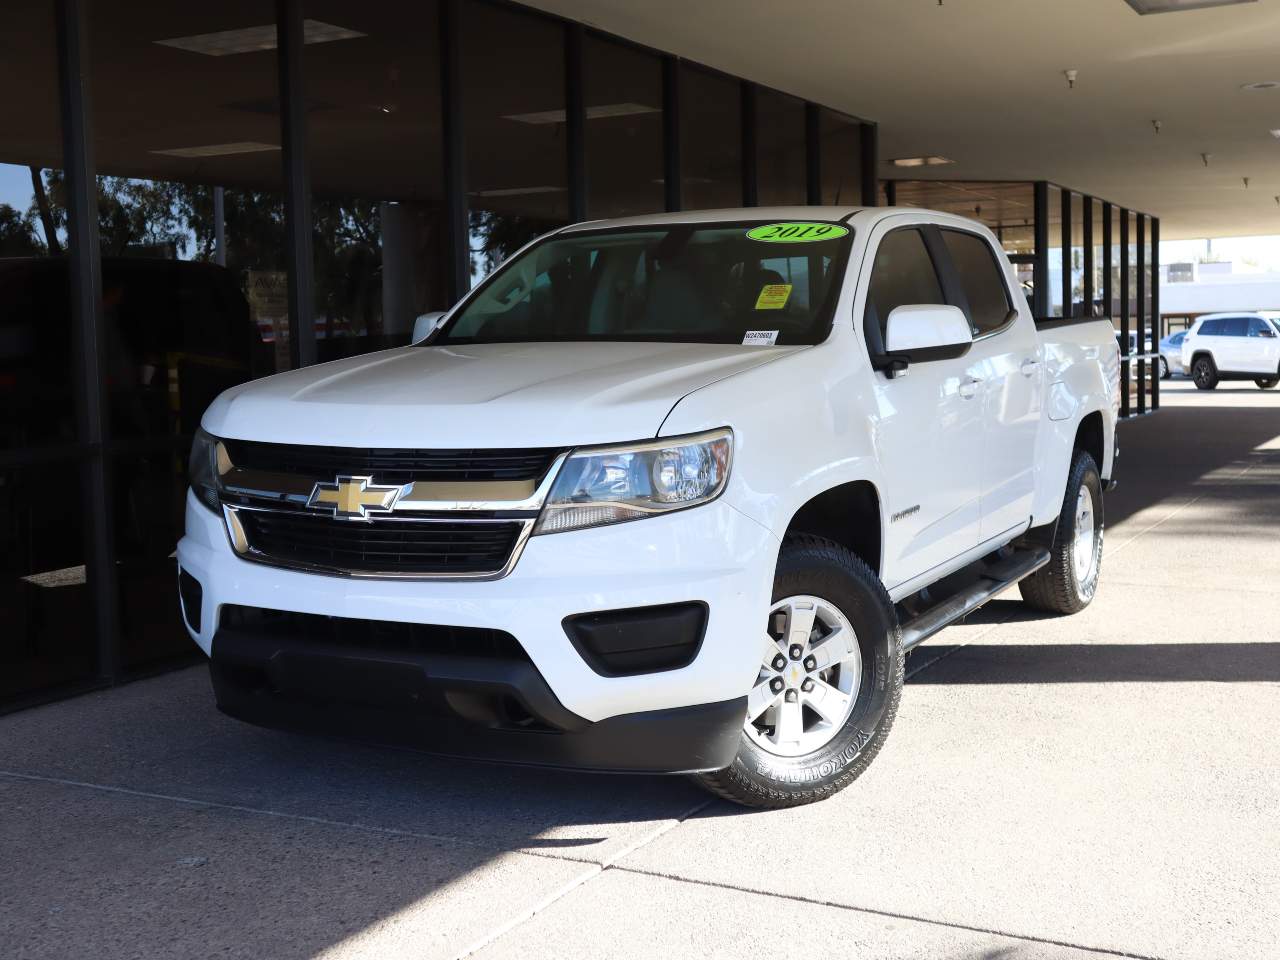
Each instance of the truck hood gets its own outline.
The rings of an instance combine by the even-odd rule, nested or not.
[[[579,342],[500,344],[399,348],[291,371],[235,387],[219,396],[203,415],[202,427],[215,436],[262,441],[356,447],[418,447],[447,448],[567,446],[615,442],[654,437],[671,408],[683,397],[700,388],[805,348],[673,343]]]

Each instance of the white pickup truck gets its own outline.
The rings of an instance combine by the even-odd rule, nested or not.
[[[185,536],[177,548],[183,617],[209,659],[218,706],[253,723],[410,744],[448,754],[612,771],[692,773],[714,792],[747,805],[782,806],[822,799],[847,785],[871,762],[886,738],[902,692],[904,652],[1014,583],[1036,609],[1070,614],[1091,602],[1102,561],[1103,492],[1112,480],[1119,352],[1108,320],[1056,321],[1038,330],[1004,254],[988,229],[959,217],[919,210],[802,207],[713,211],[575,224],[528,244],[445,315],[421,317],[413,345],[280,374],[226,391],[207,409],[192,453]]]

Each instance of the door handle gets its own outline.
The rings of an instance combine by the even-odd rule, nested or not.
[[[964,399],[972,399],[978,393],[978,387],[983,381],[979,378],[970,377],[961,382],[958,389],[959,396]]]
[[[1033,358],[1028,358],[1023,360],[1020,369],[1023,376],[1030,377],[1034,375],[1036,369],[1039,365],[1039,361]]]

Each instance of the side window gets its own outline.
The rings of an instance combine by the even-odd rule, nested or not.
[[[1196,334],[1200,336],[1216,336],[1220,335],[1222,321],[1219,319],[1211,319],[1203,322]]]
[[[979,235],[953,230],[943,230],[942,235],[956,269],[969,306],[969,318],[975,337],[998,330],[1006,323],[1011,309],[1006,286],[999,263],[987,242]]]
[[[1264,319],[1260,318],[1250,318],[1248,322],[1248,336],[1253,337],[1267,337],[1272,335],[1271,329]]]
[[[944,304],[945,301],[934,265],[920,231],[916,229],[901,229],[889,233],[880,243],[873,266],[866,305],[866,320],[879,330],[881,345],[886,330],[888,315],[898,306],[918,304]]]
[[[1246,337],[1248,320],[1244,317],[1232,317],[1226,319],[1223,323],[1224,328],[1220,335],[1231,337]]]

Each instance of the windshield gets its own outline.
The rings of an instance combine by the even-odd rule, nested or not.
[[[663,341],[794,345],[820,343],[827,335],[851,238],[849,228],[835,223],[769,223],[747,222],[661,226],[576,232],[543,240],[502,266],[427,344],[433,345],[549,341]]]

